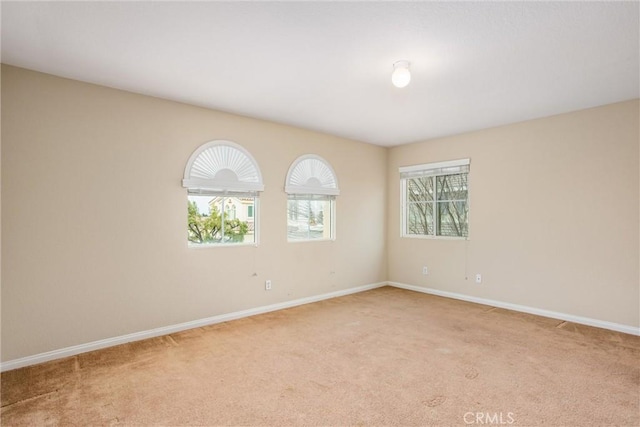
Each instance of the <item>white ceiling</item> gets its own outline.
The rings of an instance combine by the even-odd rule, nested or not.
[[[375,144],[390,146],[475,130],[639,97],[639,2],[259,2],[2,2],[2,62],[74,79],[311,129]],[[410,86],[399,90],[389,83],[393,62],[403,59],[411,61],[412,79]]]

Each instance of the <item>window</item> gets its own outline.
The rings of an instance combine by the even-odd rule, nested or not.
[[[259,194],[264,188],[260,171],[254,159],[244,148],[230,141],[213,141],[203,145],[192,154],[185,169],[183,187],[187,188],[188,198],[187,221],[187,238],[190,247],[232,244],[258,244],[257,214]]]
[[[333,238],[333,228],[332,224],[334,199],[329,196],[325,197],[309,195],[289,195],[288,200],[288,205],[289,219],[287,225],[287,235],[289,241],[310,240],[316,240],[321,239],[328,240]]]
[[[287,237],[290,242],[297,241],[330,240],[335,239],[335,199],[339,192],[336,175],[329,163],[317,155],[306,155],[300,157],[291,165],[286,179],[285,190],[288,194],[287,225]]]
[[[468,238],[468,185],[469,159],[453,161],[425,164],[400,168],[402,203],[402,237],[443,237]]]

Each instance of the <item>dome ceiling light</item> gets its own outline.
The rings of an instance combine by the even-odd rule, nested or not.
[[[394,69],[391,78],[393,85],[399,88],[403,88],[407,86],[411,80],[411,76],[409,68],[410,64],[408,60],[401,60],[394,63],[393,66]]]

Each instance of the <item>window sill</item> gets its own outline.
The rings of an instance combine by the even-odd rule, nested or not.
[[[404,238],[414,239],[433,240],[453,240],[466,241],[470,240],[468,236],[464,237],[465,236],[445,236],[425,235],[402,235],[399,237]]]
[[[287,240],[287,243],[301,243],[320,242],[332,242],[336,240],[335,238],[330,238],[332,239],[314,239],[294,240]]]
[[[203,249],[219,248],[224,247],[256,247],[259,245],[256,243],[234,243],[212,244],[194,244],[188,243],[188,249],[194,249],[198,250]]]

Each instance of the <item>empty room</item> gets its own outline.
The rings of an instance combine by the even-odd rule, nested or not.
[[[9,426],[189,425],[224,426],[452,426],[457,425],[640,426],[640,2],[59,2],[1,1],[1,19],[1,272],[1,424]]]

